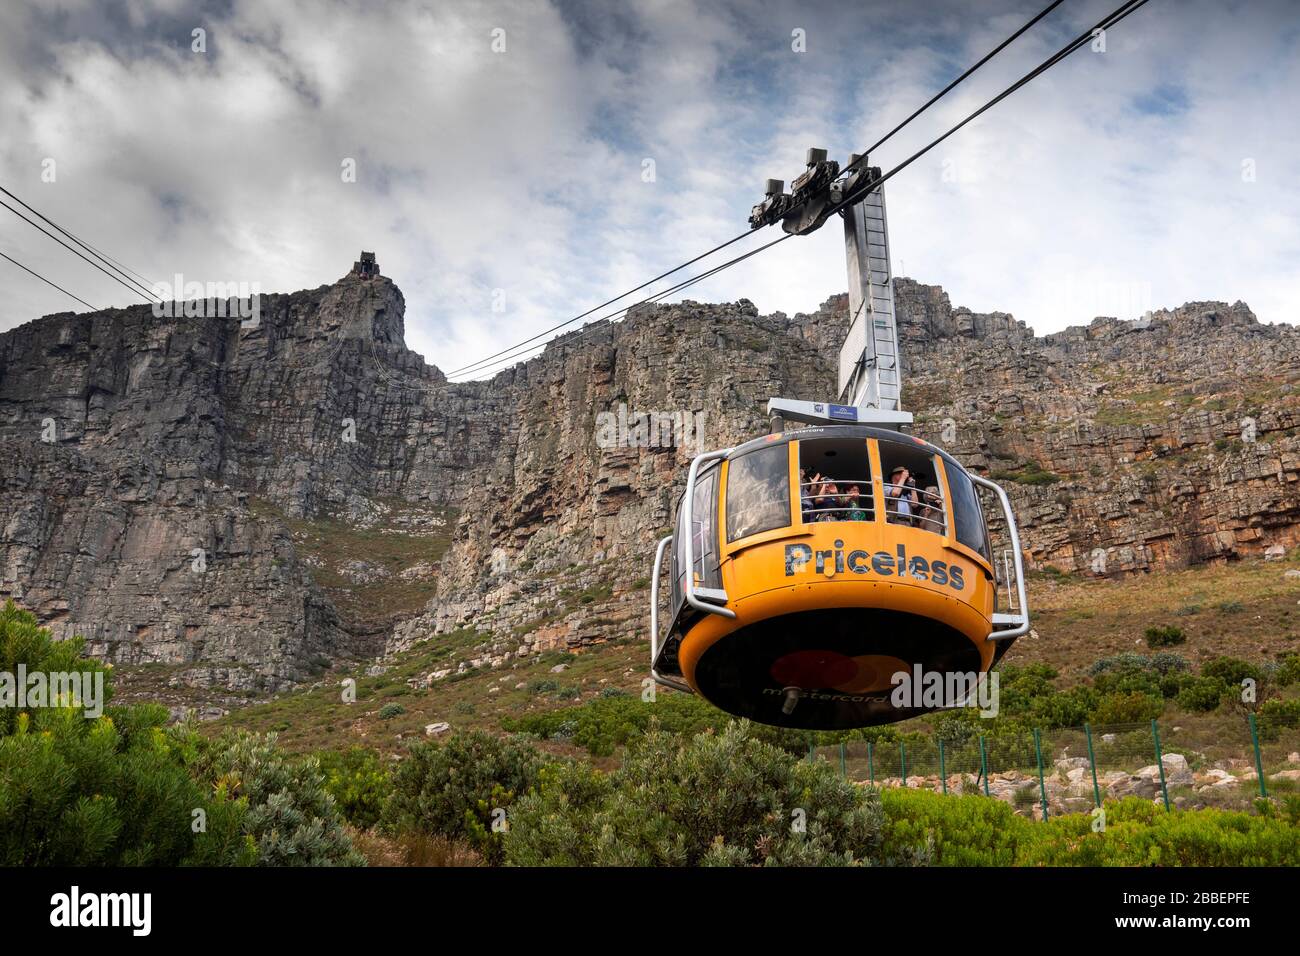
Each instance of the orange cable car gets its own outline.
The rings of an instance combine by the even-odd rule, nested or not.
[[[804,729],[844,729],[892,722],[964,703],[969,692],[937,701],[901,700],[895,689],[908,678],[965,673],[977,682],[1029,626],[1022,553],[1009,499],[996,483],[966,471],[953,457],[921,439],[885,428],[862,425],[830,425],[780,432],[693,458],[673,533],[658,542],[651,582],[652,677],[662,685],[697,693],[728,713],[773,725]],[[1008,585],[1012,613],[999,613],[995,561],[977,487],[991,491],[1000,503],[1011,542],[1006,572],[1014,561],[1015,586]],[[660,636],[659,587],[666,550],[671,546],[671,618],[666,635]]]

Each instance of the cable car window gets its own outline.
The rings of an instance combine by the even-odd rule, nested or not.
[[[943,497],[938,485],[937,471],[934,455],[919,446],[881,440],[879,446],[884,482],[886,520],[890,523],[910,526],[940,534],[945,534],[946,524]]]
[[[790,500],[787,444],[781,443],[764,447],[731,460],[728,465],[727,506],[727,534],[729,542],[766,531],[787,527],[790,523]]]
[[[983,556],[986,560],[990,560],[990,551],[983,514],[974,484],[962,469],[950,465],[947,469],[948,484],[952,498],[956,540]]]
[[[820,521],[872,521],[875,514],[873,489],[867,443],[862,439],[840,439],[802,440],[799,445],[801,514],[804,524]]]
[[[693,532],[693,548],[697,586],[716,588],[722,586],[718,572],[718,538],[716,525],[718,480],[719,470],[716,466],[707,474],[697,478],[693,508],[694,527]]]
[[[696,587],[721,588],[716,527],[718,468],[715,463],[704,473],[697,476],[692,512],[693,530],[692,544]],[[679,501],[673,546],[672,579],[672,600],[674,609],[679,607],[684,600],[686,530],[684,526],[686,512],[684,497]]]

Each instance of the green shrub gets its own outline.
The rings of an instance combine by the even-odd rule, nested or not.
[[[1280,819],[1212,808],[1188,811],[1168,811],[1147,800],[1132,797],[1105,803],[1106,826],[1103,832],[1092,832],[1092,817],[1086,814],[1058,816],[1044,824],[1017,861],[1019,865],[1240,867],[1295,865],[1300,862],[1300,830]]]
[[[80,636],[64,641],[53,641],[48,629],[40,627],[34,614],[19,609],[12,600],[7,600],[0,612],[0,672],[16,676],[21,665],[29,675],[36,673],[66,673],[103,674],[104,699],[98,704],[107,704],[112,696],[111,669],[84,656],[84,641]],[[16,699],[10,706],[0,707],[0,736],[13,733],[21,713],[34,714],[33,708],[18,708]]]
[[[1288,687],[1300,681],[1300,654],[1287,654],[1279,663],[1273,678],[1277,685],[1281,687]]]
[[[1171,652],[1163,651],[1153,654],[1149,659],[1148,664],[1149,668],[1162,676],[1190,671],[1190,662],[1181,655]]]
[[[554,710],[541,714],[503,720],[504,729],[532,734],[542,738],[564,736],[596,756],[607,756],[648,730],[653,717],[666,732],[689,736],[702,730],[724,726],[730,718],[700,698],[681,694],[664,694],[652,703],[630,695],[597,698],[581,706]],[[803,746],[806,753],[806,737]]]
[[[686,741],[657,730],[645,735],[628,753],[621,769],[607,776],[583,767],[552,768],[543,773],[537,790],[517,802],[506,841],[506,861],[518,865],[859,865],[880,859],[882,813],[876,792],[846,782],[829,763],[798,761],[781,749],[753,737],[747,724],[735,723],[719,734],[701,733]]]
[[[1293,826],[1300,826],[1300,794],[1294,793],[1282,795],[1281,802],[1281,810],[1282,818]]]
[[[1158,686],[1161,695],[1166,699],[1176,699],[1186,688],[1200,679],[1194,675],[1183,673],[1178,673],[1159,677]]]
[[[1289,730],[1293,732],[1300,727],[1300,700],[1281,700],[1275,699],[1266,702],[1260,706],[1257,717],[1257,729],[1261,739],[1271,742],[1278,740],[1283,730]]]
[[[1154,698],[1161,698],[1165,696],[1164,689],[1167,679],[1150,670],[1138,671],[1114,671],[1098,675],[1093,681],[1093,685],[1097,692],[1104,696],[1110,696],[1138,693]]]
[[[1061,480],[1060,476],[1045,470],[1036,462],[1029,462],[1025,469],[1016,480],[1022,483],[1032,485],[1040,485],[1053,484]]]
[[[1115,724],[1145,722],[1158,718],[1164,707],[1163,697],[1154,697],[1148,694],[1139,692],[1112,693],[1102,697],[1092,715],[1092,722],[1096,724]]]
[[[256,849],[240,834],[246,803],[225,790],[205,791],[186,771],[168,734],[162,728],[168,713],[160,706],[139,706],[90,720],[71,708],[43,708],[34,716],[21,713],[12,732],[0,739],[0,866],[172,866],[194,862],[212,865],[247,865],[256,858]],[[197,820],[204,832],[193,832]]]
[[[1061,480],[1060,476],[1044,469],[1039,462],[1032,460],[1026,462],[1019,470],[994,470],[990,476],[995,480],[1001,481],[1005,480],[1030,485],[1044,485],[1053,484]]]
[[[1103,695],[1140,693],[1152,697],[1175,698],[1189,679],[1190,664],[1183,656],[1172,652],[1162,651],[1147,657],[1140,654],[1128,652],[1099,659],[1089,667],[1088,673],[1096,690]]]
[[[383,720],[390,720],[405,713],[405,709],[401,704],[395,703],[387,703],[381,707],[378,713],[378,717]]]
[[[1207,712],[1214,710],[1218,707],[1223,697],[1230,689],[1220,678],[1200,676],[1190,678],[1178,692],[1176,699],[1179,706],[1188,711]]]
[[[1254,681],[1258,684],[1262,678],[1262,672],[1259,667],[1242,660],[1226,656],[1219,656],[1203,664],[1201,668],[1201,675],[1205,677],[1217,678],[1230,687],[1240,688],[1243,681],[1249,679]]]
[[[975,796],[951,797],[924,790],[888,789],[882,795],[886,824],[886,847],[929,845],[935,866],[1275,866],[1300,864],[1300,830],[1285,818],[1286,809],[1272,816],[1209,809],[1167,811],[1147,800],[1132,797],[1104,803],[1105,828],[1094,833],[1092,814],[1057,815],[1044,822],[1018,817],[1006,803]]]
[[[1173,625],[1166,626],[1153,626],[1146,628],[1145,637],[1147,645],[1153,648],[1158,647],[1179,645],[1185,643],[1186,637],[1181,628]]]
[[[325,789],[330,794],[345,820],[359,829],[370,829],[378,824],[391,782],[389,769],[378,753],[368,748],[355,746],[345,751],[325,751],[319,755],[321,769],[325,776]]]
[[[247,810],[242,824],[244,833],[252,837],[258,848],[258,864],[272,866],[364,866],[364,858],[354,849],[344,829],[342,816],[327,788],[318,758],[293,758],[276,748],[274,734],[228,733],[215,740],[192,740],[185,755],[192,774],[202,783],[217,790],[223,788],[247,801]]]
[[[111,708],[99,717],[87,718],[85,709],[66,701],[57,706],[0,708],[0,866],[109,866],[248,865],[256,859],[257,847],[241,833],[248,802],[228,789],[204,787],[188,773],[181,753],[193,738],[185,729],[164,730],[168,711],[157,705]],[[33,616],[8,601],[0,612],[0,669],[13,674],[22,663],[29,671],[103,673],[105,699],[111,694],[111,671],[82,657],[82,640],[54,642]]]
[[[1036,701],[1049,697],[1057,692],[1053,684],[1059,673],[1047,664],[1036,663],[1023,666],[1003,665],[999,670],[999,712],[1009,716],[1028,715],[1033,713]]]
[[[884,844],[886,856],[893,858],[924,846],[933,864],[945,866],[1011,866],[1016,862],[1022,843],[1032,838],[1034,823],[1018,816],[1008,803],[979,795],[947,796],[926,790],[887,788],[880,793],[885,820]]]
[[[984,731],[977,711],[970,707],[937,712],[931,719],[934,741],[942,741],[948,748],[961,747],[976,739]]]
[[[1081,725],[1086,722],[1099,705],[1099,697],[1095,689],[1085,686],[1077,686],[1068,690],[1035,699],[1030,709],[1029,719],[1033,725],[1043,729],[1054,729]]]
[[[384,808],[381,822],[386,831],[396,834],[411,831],[466,839],[490,862],[500,862],[503,831],[493,827],[502,817],[498,811],[510,812],[511,805],[534,785],[544,762],[541,754],[525,743],[514,739],[503,740],[477,731],[453,734],[445,743],[424,740],[414,744],[393,775],[391,795]]]
[[[1088,676],[1095,678],[1103,674],[1115,672],[1143,672],[1148,670],[1156,655],[1149,658],[1143,655],[1132,652],[1124,652],[1119,654],[1098,659],[1088,669]]]

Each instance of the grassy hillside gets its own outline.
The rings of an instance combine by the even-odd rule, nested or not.
[[[1127,651],[1146,651],[1145,630],[1153,626],[1176,626],[1187,638],[1176,650],[1196,665],[1221,654],[1253,661],[1270,660],[1288,652],[1300,652],[1300,576],[1286,578],[1287,570],[1300,570],[1300,561],[1270,562],[1254,559],[1233,563],[1142,575],[1121,580],[1088,578],[1048,573],[1034,575],[1029,592],[1036,635],[1020,639],[1009,653],[1006,661],[1019,664],[1044,661],[1058,670],[1067,684],[1075,683],[1096,659]]]

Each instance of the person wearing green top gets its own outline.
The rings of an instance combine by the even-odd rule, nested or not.
[[[866,521],[869,517],[860,500],[860,490],[857,485],[853,485],[848,488],[848,492],[841,500],[841,506],[849,510],[840,513],[844,516],[841,520],[856,521]]]

